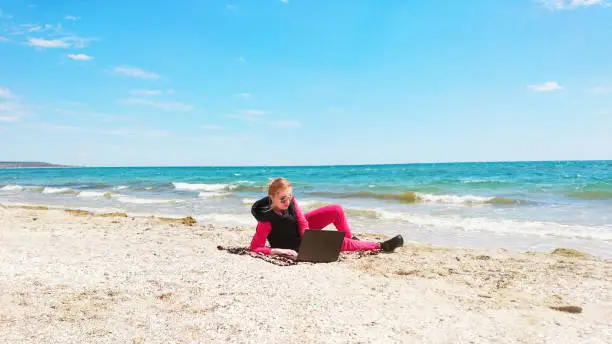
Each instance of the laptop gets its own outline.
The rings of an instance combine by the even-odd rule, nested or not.
[[[306,230],[302,238],[298,252],[297,261],[307,262],[324,263],[337,261],[340,253],[345,233],[335,230]]]

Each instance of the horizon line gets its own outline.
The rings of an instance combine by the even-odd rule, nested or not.
[[[574,159],[560,160],[554,159],[552,160],[503,160],[481,161],[451,161],[429,162],[414,162],[392,163],[378,163],[340,164],[282,165],[277,165],[273,164],[267,165],[86,165],[58,164],[36,161],[10,161],[13,163],[39,163],[43,164],[56,165],[57,167],[52,166],[48,167],[18,167],[31,169],[38,168],[212,168],[256,168],[260,167],[275,168],[308,167],[324,167],[369,166],[386,166],[409,165],[464,164],[510,163],[534,163],[557,162],[601,162],[612,161],[612,159]],[[0,167],[0,169],[11,169],[11,167],[5,168]]]

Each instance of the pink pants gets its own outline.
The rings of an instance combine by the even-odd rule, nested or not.
[[[352,235],[351,231],[348,225],[344,211],[340,205],[334,205],[325,206],[311,211],[304,215],[309,225],[309,229],[319,230],[333,223],[337,230],[345,233],[345,237],[340,251],[376,250],[380,248],[380,244],[376,242],[372,242],[356,240],[351,239]]]

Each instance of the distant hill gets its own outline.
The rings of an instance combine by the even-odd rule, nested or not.
[[[6,162],[4,161],[0,161],[0,168],[52,168],[71,167],[75,167],[68,165],[61,165],[53,164],[45,162],[36,162],[14,161],[10,161]]]

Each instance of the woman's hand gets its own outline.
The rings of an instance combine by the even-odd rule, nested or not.
[[[297,258],[297,253],[295,250],[287,249],[277,249],[275,248],[270,251],[271,254],[276,255],[286,256],[290,258],[295,259]]]

